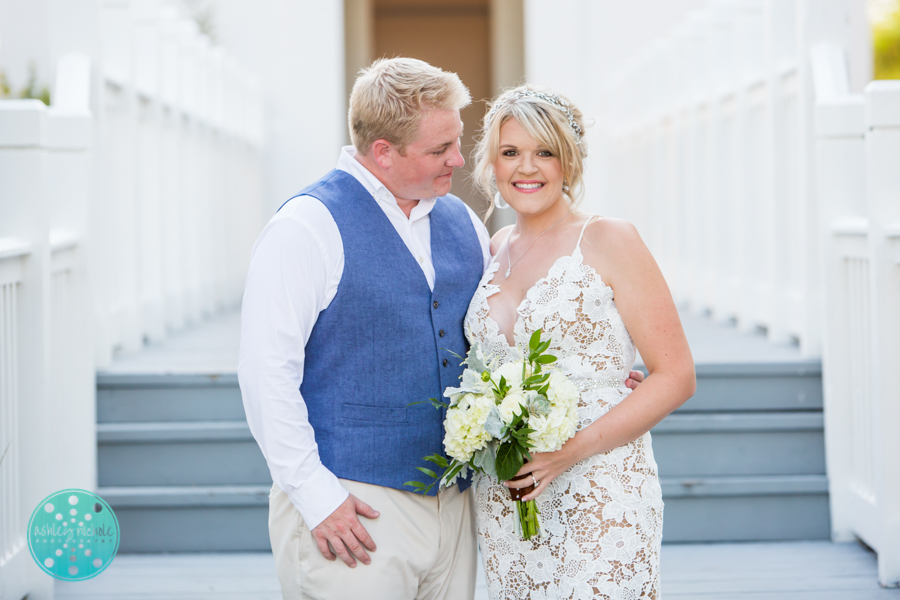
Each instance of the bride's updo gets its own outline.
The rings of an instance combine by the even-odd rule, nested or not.
[[[511,118],[517,120],[533,139],[559,159],[565,179],[564,192],[573,204],[583,196],[583,182],[584,160],[587,156],[582,112],[564,97],[544,87],[527,84],[503,93],[491,103],[486,115],[473,152],[473,178],[477,187],[489,200],[490,206],[485,216],[486,221],[495,208],[494,199],[497,188],[494,176],[493,164],[499,155],[499,136],[502,125]]]

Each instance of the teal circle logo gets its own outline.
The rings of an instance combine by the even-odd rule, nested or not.
[[[102,498],[91,492],[79,489],[67,489],[55,493],[45,498],[33,511],[28,527],[28,542],[31,555],[43,571],[55,578],[67,581],[80,581],[94,577],[107,568],[117,553],[120,538],[118,521],[112,509]]]

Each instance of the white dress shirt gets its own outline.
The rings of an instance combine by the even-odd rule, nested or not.
[[[320,312],[328,307],[335,295],[343,273],[344,255],[340,232],[328,209],[318,200],[310,196],[298,196],[286,203],[267,224],[253,248],[242,306],[241,342],[238,374],[247,420],[267,462],[274,482],[286,493],[310,529],[316,527],[346,499],[348,494],[335,475],[322,465],[305,403],[299,390],[303,375],[306,344]],[[423,270],[429,285],[433,290],[435,276],[431,253],[429,215],[437,199],[420,200],[407,218],[390,191],[354,157],[354,147],[342,148],[337,167],[357,179],[375,199]],[[473,211],[468,210],[483,253],[485,267],[490,261],[490,239],[486,229]]]

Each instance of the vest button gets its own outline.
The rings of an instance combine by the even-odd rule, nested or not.
[[[439,305],[438,301],[435,300],[433,303],[433,308],[436,309],[440,306]]]
[[[439,336],[442,337],[446,336],[445,335],[445,332],[442,328],[439,332]]]
[[[448,359],[443,359],[442,363],[444,367],[447,367],[448,365]]]

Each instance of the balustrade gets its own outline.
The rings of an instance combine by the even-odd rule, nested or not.
[[[52,583],[38,571],[25,544],[25,524],[40,498],[65,487],[96,489],[95,368],[109,364],[115,354],[135,350],[150,340],[239,303],[252,243],[263,224],[261,169],[261,103],[255,79],[198,32],[196,25],[163,3],[149,0],[118,1],[81,2],[76,13],[95,12],[97,56],[70,54],[59,57],[51,108],[36,100],[0,100],[0,574],[7,596],[52,598]]]

